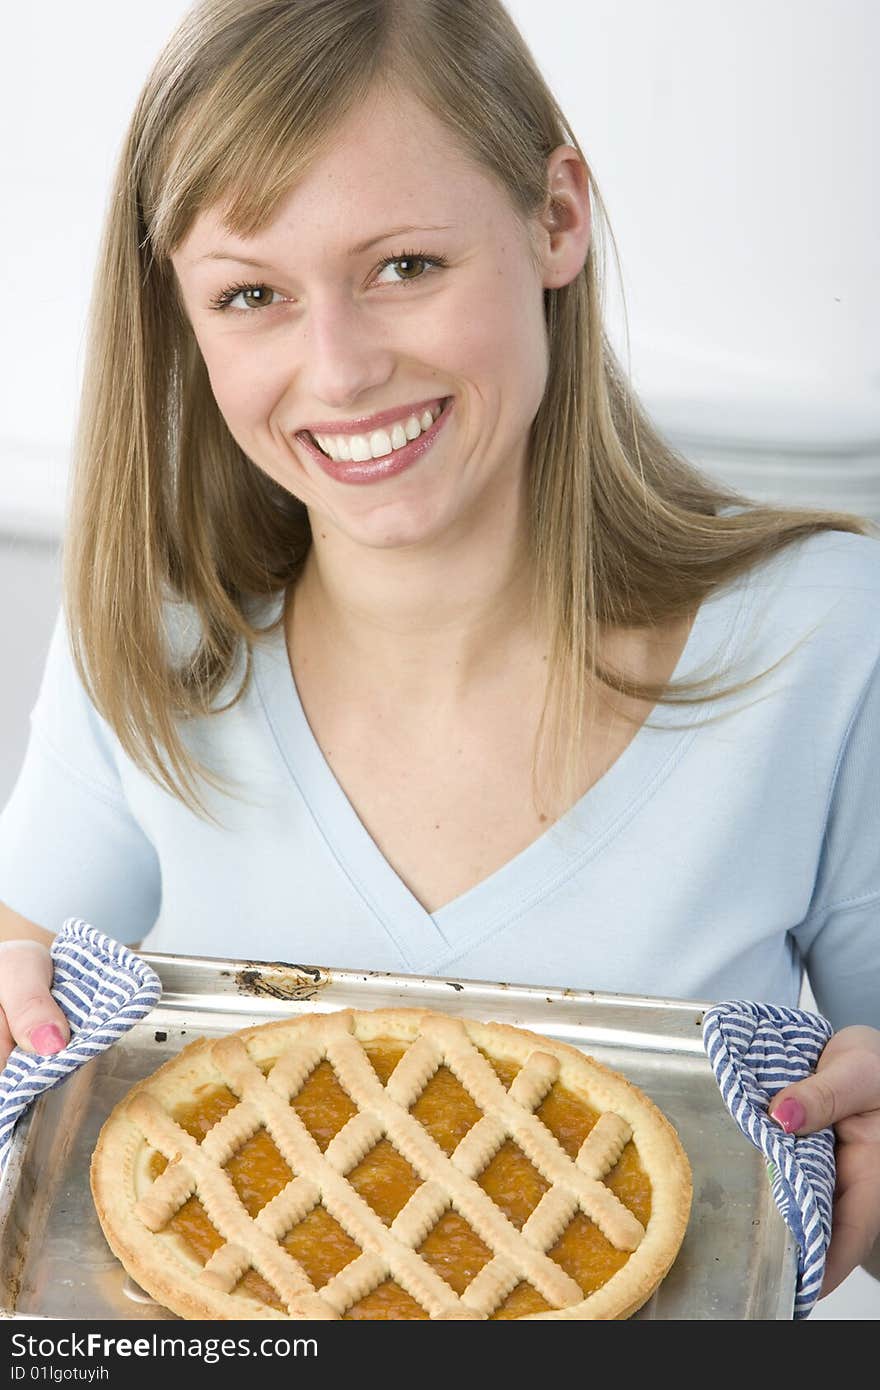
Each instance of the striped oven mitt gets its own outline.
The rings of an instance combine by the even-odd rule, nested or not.
[[[768,1105],[779,1090],[810,1075],[833,1031],[826,1019],[808,1012],[766,1004],[730,1000],[707,1010],[703,1022],[703,1042],[724,1100],[740,1129],[766,1157],[774,1198],[799,1247],[795,1319],[809,1316],[820,1290],[831,1229],[832,1206],[835,1182],[834,1133],[831,1127],[804,1137],[787,1134],[767,1114]]]
[[[33,1055],[16,1046],[0,1076],[0,1175],[5,1167],[17,1121],[40,1094],[65,1080],[77,1068],[110,1046],[153,1008],[161,996],[161,984],[155,972],[127,947],[97,931],[80,919],[68,918],[50,948],[55,970],[51,994],[67,1017],[71,1032],[70,1042],[62,1051],[49,1057]]]

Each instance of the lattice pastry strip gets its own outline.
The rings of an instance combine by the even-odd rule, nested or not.
[[[343,1309],[370,1291],[369,1277],[379,1283],[390,1275],[434,1316],[467,1315],[467,1301],[455,1311],[456,1296],[443,1279],[411,1253],[452,1199],[489,1243],[510,1242],[519,1256],[511,1268],[519,1267],[540,1292],[555,1303],[569,1302],[580,1294],[579,1287],[551,1260],[537,1260],[516,1230],[481,1189],[462,1185],[456,1173],[451,1172],[453,1192],[439,1193],[425,1219],[424,1196],[415,1195],[397,1217],[389,1233],[365,1202],[337,1179],[335,1170],[349,1172],[368,1148],[386,1133],[422,1176],[434,1166],[447,1164],[446,1156],[407,1111],[443,1059],[441,1052],[419,1049],[394,1086],[395,1077],[414,1049],[405,1054],[384,1090],[359,1043],[344,1033],[328,1043],[327,1056],[361,1108],[331,1143],[323,1157],[284,1096],[288,1083],[300,1084],[308,1070],[291,1057],[287,1073],[278,1077],[272,1071],[267,1082],[235,1039],[215,1048],[215,1059],[227,1082],[236,1090],[247,1093],[291,1168],[327,1164],[321,1185],[322,1203],[364,1250],[364,1255],[341,1272],[324,1295],[334,1308]],[[269,1097],[256,1100],[263,1087],[282,1092],[283,1108],[273,1106]],[[540,1100],[551,1082],[542,1075],[533,1099]],[[404,1103],[388,1104],[402,1084],[406,1086]],[[487,1159],[485,1152],[470,1176],[475,1176]],[[417,1211],[421,1218],[411,1225],[410,1211]],[[406,1129],[408,1142],[401,1142],[400,1125]],[[385,1261],[366,1257],[381,1253]],[[397,1122],[392,1132],[389,1116]],[[494,1308],[479,1309],[485,1315]],[[360,1085],[353,1084],[356,1071]]]
[[[320,1190],[311,1179],[302,1177],[293,1180],[254,1216],[255,1225],[269,1234],[276,1243],[295,1225],[306,1217],[320,1201]],[[216,1250],[208,1260],[200,1278],[227,1293],[233,1289],[252,1263],[250,1254],[242,1247],[227,1243]]]
[[[305,1162],[321,1170],[320,1195],[324,1206],[364,1249],[364,1253],[335,1279],[326,1300],[341,1311],[391,1275],[434,1316],[448,1314],[456,1296],[443,1279],[413,1253],[413,1242],[400,1239],[400,1220],[391,1228],[398,1248],[390,1246],[387,1229],[366,1202],[340,1179],[386,1131],[378,1117],[364,1108],[345,1125],[322,1156],[310,1134],[285,1100],[280,1109],[264,1095],[258,1109],[292,1169]],[[228,1081],[236,1088],[248,1088],[252,1102],[264,1084],[271,1090],[280,1089],[277,1079],[273,1084],[273,1073],[266,1084],[241,1047],[218,1050],[217,1060]],[[348,1300],[341,1297],[343,1289],[348,1289]],[[448,1206],[448,1199],[444,1198],[443,1209]],[[382,1089],[376,1081],[378,1095]]]
[[[150,1143],[188,1171],[187,1186],[197,1192],[210,1218],[227,1242],[226,1262],[238,1261],[240,1250],[250,1252],[249,1264],[254,1263],[287,1304],[309,1305],[311,1317],[326,1317],[326,1311],[314,1297],[311,1283],[298,1263],[286,1254],[266,1229],[248,1215],[222,1165],[234,1150],[227,1145],[229,1132],[246,1133],[248,1138],[254,1132],[252,1108],[248,1103],[245,1124],[233,1110],[210,1131],[201,1144],[180,1128],[152,1097],[140,1094],[130,1105],[131,1118],[140,1124]],[[156,1198],[156,1187],[168,1192],[172,1185],[162,1183],[163,1173],[148,1196],[136,1209],[150,1229],[161,1229],[173,1215],[175,1208],[168,1203],[161,1209]],[[212,1269],[205,1282],[214,1282]]]
[[[545,1192],[522,1228],[522,1236],[544,1250],[551,1249],[568,1226],[579,1207],[578,1197],[570,1189],[554,1185]],[[594,1129],[584,1141],[575,1161],[593,1178],[599,1179],[613,1168],[631,1134],[629,1126],[617,1116],[608,1114],[601,1116]],[[519,1272],[499,1255],[481,1269],[462,1296],[468,1305],[489,1313],[495,1309],[519,1282]]]
[[[690,1199],[689,1169],[674,1131],[640,1092],[573,1049],[511,1028],[455,1020],[423,1011],[385,1010],[295,1017],[210,1043],[200,1040],[142,1084],[114,1112],[101,1135],[92,1166],[93,1192],[108,1239],[139,1282],[184,1316],[338,1318],[388,1279],[405,1291],[433,1318],[484,1318],[493,1314],[517,1284],[531,1285],[551,1308],[535,1317],[625,1316],[635,1309],[664,1274],[683,1236]],[[361,1250],[316,1292],[305,1270],[280,1241],[321,1205]],[[403,1157],[422,1181],[387,1226],[347,1177],[383,1138]],[[514,1142],[549,1186],[518,1229],[476,1180],[507,1140]],[[251,1218],[224,1166],[259,1129],[265,1129],[294,1176]],[[585,1298],[580,1285],[548,1254],[580,1209],[621,1253],[602,1286]],[[446,1066],[482,1113],[448,1154],[411,1111],[440,1067]],[[459,1295],[419,1249],[445,1213],[456,1211],[491,1254]],[[292,1101],[325,1059],[357,1110],[339,1126],[323,1152]],[[195,1192],[222,1242],[198,1272],[162,1256],[165,1224]],[[590,1096],[593,1113],[602,1111],[573,1160],[535,1112],[558,1079]],[[601,1181],[613,1169],[632,1135],[651,1181],[651,1221],[645,1228]],[[240,1099],[197,1143],[171,1116],[193,1093],[220,1086],[220,1078]],[[231,1294],[251,1266],[276,1290],[288,1313]],[[383,1087],[364,1048],[371,1040],[403,1046],[403,1054]],[[520,1067],[508,1091],[483,1052],[515,1059]],[[149,1151],[163,1152],[169,1165],[151,1184],[145,1178]]]
[[[328,1040],[327,1055],[351,1097],[361,1110],[376,1114],[382,1121],[387,1135],[395,1147],[419,1174],[426,1178],[431,1174],[436,1183],[445,1189],[450,1203],[467,1221],[486,1244],[508,1259],[551,1305],[563,1306],[581,1293],[578,1286],[559,1266],[529,1244],[488,1195],[472,1181],[472,1175],[463,1174],[408,1109],[419,1096],[412,1093],[404,1104],[382,1086],[360,1043],[349,1035]]]
[[[600,1181],[587,1175],[567,1155],[560,1144],[532,1112],[558,1075],[558,1061],[545,1053],[534,1054],[514,1079],[509,1091],[505,1090],[493,1067],[471,1042],[465,1029],[452,1019],[441,1019],[426,1028],[426,1036],[442,1045],[446,1063],[485,1113],[495,1117],[549,1183],[570,1188],[580,1207],[613,1245],[620,1249],[636,1250],[644,1235],[644,1229],[637,1219]]]
[[[484,1114],[458,1144],[450,1160],[467,1178],[477,1177],[509,1134],[520,1140],[532,1127],[527,1124],[559,1075],[558,1059],[541,1052],[533,1053],[515,1077],[509,1091],[505,1091],[489,1062],[467,1040],[463,1028],[455,1029],[465,1038],[466,1058],[458,1047],[453,1055],[437,1043],[434,1029],[428,1028],[400,1062],[386,1085],[386,1093],[408,1112],[429,1077],[443,1061],[456,1071],[459,1080],[470,1089],[475,1068],[480,1072],[479,1087],[483,1105],[493,1102],[508,1115],[506,1124],[497,1113]],[[522,1236],[542,1253],[554,1244],[580,1205],[590,1217],[598,1207],[621,1240],[642,1237],[643,1229],[622,1204],[597,1181],[613,1167],[631,1134],[630,1127],[615,1115],[602,1116],[582,1146],[573,1165],[584,1173],[588,1202],[583,1201],[584,1188],[577,1175],[567,1190],[557,1184],[549,1189],[523,1227]],[[547,1297],[539,1264],[532,1258],[520,1264],[499,1254],[484,1267],[462,1296],[463,1303],[487,1317],[523,1277]],[[395,1228],[418,1244],[427,1230],[417,1192],[396,1219]],[[570,1178],[571,1161],[554,1139],[551,1154],[553,1170]],[[488,1245],[497,1240],[497,1231],[472,1220],[471,1224]],[[435,1182],[438,1195],[431,1214],[436,1220],[445,1208],[442,1188]],[[404,1152],[405,1146],[400,1129],[389,1126],[389,1134]],[[409,1210],[418,1208],[421,1219],[412,1231],[408,1224]],[[369,1092],[374,1080],[358,1066],[359,1079]],[[518,1122],[510,1123],[510,1105],[523,1110]],[[368,1097],[352,1088],[353,1098],[363,1105]],[[533,1122],[541,1136],[548,1133],[539,1120]],[[350,1080],[354,1074],[350,1058],[345,1073]],[[597,1203],[593,1187],[599,1186],[601,1194]],[[409,1060],[418,1047],[418,1058]],[[444,1022],[443,1033],[452,1031]]]
[[[215,1048],[215,1060],[226,1081],[240,1093],[246,1093],[250,1104],[257,1110],[288,1165],[295,1172],[307,1171],[317,1186],[322,1204],[367,1255],[375,1257],[367,1266],[377,1274],[376,1284],[390,1275],[433,1315],[441,1315],[456,1296],[443,1279],[419,1258],[412,1247],[391,1237],[380,1217],[351,1186],[335,1163],[346,1164],[346,1172],[357,1160],[366,1136],[384,1137],[385,1131],[367,1108],[349,1122],[323,1153],[287,1098],[265,1078],[237,1038],[229,1038]],[[351,1301],[363,1295],[365,1262],[362,1258],[353,1262],[349,1282],[357,1286]],[[325,1316],[335,1314],[339,1299],[335,1295],[325,1308]],[[276,1287],[283,1298],[284,1293],[268,1270],[256,1265]],[[358,1142],[352,1144],[345,1130],[356,1129]],[[345,1285],[342,1275],[334,1283],[334,1295]],[[362,1052],[365,1065],[371,1066]]]

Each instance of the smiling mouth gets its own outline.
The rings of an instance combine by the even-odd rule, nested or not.
[[[452,397],[446,397],[438,405],[407,417],[403,416],[390,427],[382,428],[362,434],[315,434],[307,430],[301,432],[324,457],[335,463],[364,463],[388,457],[405,448],[431,429],[448,405]]]
[[[322,432],[316,440],[308,430],[301,430],[295,435],[301,446],[326,475],[338,483],[350,485],[380,484],[407,471],[429,453],[452,412],[455,398],[451,396],[426,409],[424,422],[415,419],[408,432],[398,421],[389,430],[377,430],[366,436],[360,436],[361,444],[357,445],[358,436],[325,436]],[[341,451],[335,456],[330,451],[342,439]]]

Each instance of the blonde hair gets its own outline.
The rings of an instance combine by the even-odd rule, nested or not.
[[[664,441],[642,411],[602,329],[603,238],[611,235],[601,198],[585,157],[501,0],[204,0],[190,10],[161,53],[139,99],[120,156],[97,266],[65,548],[65,600],[74,658],[91,698],[134,763],[199,813],[198,775],[219,784],[188,752],[179,721],[212,711],[244,652],[244,674],[232,704],[248,686],[252,645],[284,620],[257,627],[252,603],[295,585],[311,542],[306,508],[246,457],[225,426],[179,298],[170,258],[202,209],[221,206],[230,229],[243,237],[259,232],[353,108],[379,84],[414,94],[504,190],[525,226],[547,206],[547,157],[560,143],[574,146],[589,172],[594,234],[583,270],[570,284],[544,294],[549,358],[546,392],[530,431],[530,496],[537,596],[550,628],[550,677],[540,730],[564,783],[577,758],[588,691],[595,681],[635,698],[684,703],[719,697],[704,683],[648,686],[602,666],[598,646],[602,630],[654,627],[685,616],[713,591],[793,541],[823,529],[867,532],[865,521],[845,514],[757,506],[705,478]],[[166,627],[169,598],[192,605],[200,639],[186,660],[170,660]]]

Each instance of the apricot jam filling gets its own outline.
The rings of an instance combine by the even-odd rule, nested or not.
[[[279,1242],[299,1263],[317,1290],[360,1254],[360,1248],[324,1206],[317,1206]],[[382,1139],[346,1174],[352,1186],[388,1226],[423,1181],[388,1139]],[[457,1294],[462,1294],[493,1253],[463,1217],[449,1208],[424,1239],[418,1252]],[[548,1254],[580,1287],[586,1296],[601,1287],[629,1259],[629,1252],[617,1250],[583,1213],[577,1212]],[[516,1227],[521,1229],[549,1185],[513,1140],[501,1145],[477,1181]],[[260,1127],[224,1166],[244,1207],[252,1217],[295,1177],[266,1129]],[[482,1113],[450,1069],[441,1065],[410,1109],[446,1154],[450,1154]],[[291,1103],[322,1151],[357,1110],[327,1061],[318,1064]],[[582,1099],[556,1082],[535,1112],[572,1159],[599,1117]],[[603,1181],[645,1227],[651,1215],[651,1190],[632,1141]],[[427,1312],[399,1285],[389,1278],[347,1310],[345,1319],[397,1320],[427,1318]],[[163,1228],[182,1238],[193,1256],[203,1265],[224,1241],[196,1196],[191,1196]],[[173,1115],[176,1122],[199,1142],[239,1098],[222,1086],[208,1088]],[[491,1316],[497,1319],[512,1319],[548,1310],[549,1305],[529,1283],[520,1282]],[[384,1038],[364,1047],[383,1085],[408,1047]],[[232,1292],[286,1312],[273,1286],[252,1267]],[[497,1075],[508,1088],[520,1067],[516,1062],[489,1057]],[[153,1181],[167,1166],[163,1154],[152,1153],[148,1171]]]

